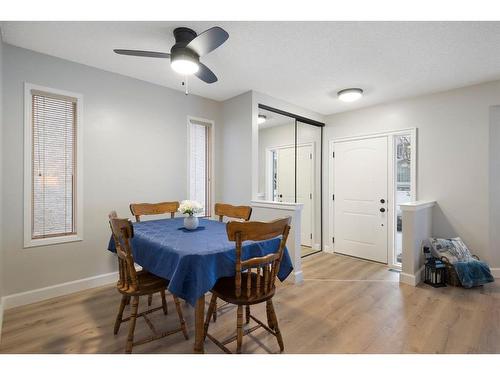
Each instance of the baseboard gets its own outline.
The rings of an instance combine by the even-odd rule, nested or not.
[[[324,252],[328,253],[332,253],[332,254],[334,253],[334,249],[333,246],[327,245],[325,245],[324,248]]]
[[[492,274],[495,279],[500,279],[500,268],[492,268],[490,269]]]
[[[421,275],[423,271],[423,267],[422,267],[414,274],[410,274],[402,272],[400,274],[400,283],[402,283],[413,286],[417,286],[421,281]]]
[[[301,269],[300,271],[294,272],[294,283],[297,284],[302,284],[303,282],[303,273]]]
[[[48,299],[65,295],[81,291],[87,289],[107,285],[116,282],[118,279],[118,273],[116,272],[100,275],[64,283],[42,288],[20,293],[10,295],[2,297],[2,305],[5,310],[16,307],[38,302]]]

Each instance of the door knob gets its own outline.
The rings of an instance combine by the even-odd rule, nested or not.
[[[385,199],[380,199],[380,203],[383,204],[385,203]]]
[[[381,213],[385,212],[385,208],[380,208],[380,212],[383,212]]]

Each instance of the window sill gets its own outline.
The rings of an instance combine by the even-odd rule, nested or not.
[[[82,236],[78,235],[72,235],[68,236],[54,237],[49,238],[33,239],[25,239],[24,248],[38,247],[42,246],[46,246],[74,242],[78,242],[83,240]]]

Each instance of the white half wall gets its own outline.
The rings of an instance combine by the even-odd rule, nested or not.
[[[186,152],[188,115],[216,121],[216,144],[215,183],[218,179],[219,142],[220,130],[220,103],[193,95],[186,96],[181,92],[94,68],[4,44],[3,49],[3,82],[4,98],[2,155],[3,188],[2,197],[4,264],[3,270],[4,296],[11,295],[111,273],[116,270],[116,259],[106,250],[110,234],[107,219],[108,211],[115,209],[120,216],[130,217],[129,204],[134,201],[184,200],[187,194],[187,161]],[[23,249],[23,85],[25,81],[49,87],[80,93],[84,96],[83,120],[84,134],[84,240],[79,242]]]
[[[433,210],[433,235],[446,237],[460,236],[471,249],[494,268],[500,266],[500,247],[490,243],[490,204],[489,163],[491,152],[497,152],[498,146],[490,152],[490,106],[500,104],[500,81],[487,83],[430,95],[422,96],[367,108],[333,115],[327,117],[324,137],[326,142],[339,137],[369,134],[408,128],[418,128],[417,173],[417,195],[419,200],[435,200],[439,203]],[[330,171],[325,170],[324,180],[327,184]],[[323,212],[328,212],[327,204]],[[497,231],[498,226],[491,229]],[[498,183],[494,189],[498,189]]]

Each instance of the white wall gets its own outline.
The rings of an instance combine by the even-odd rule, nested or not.
[[[3,197],[4,295],[12,294],[114,271],[116,259],[106,250],[109,237],[107,213],[115,208],[119,215],[130,217],[128,206],[131,201],[182,200],[187,195],[187,115],[215,120],[216,133],[216,160],[215,181],[218,177],[220,156],[217,152],[220,147],[220,103],[192,95],[186,96],[181,92],[8,45],[3,46],[4,91],[3,134],[2,152],[3,156]],[[74,243],[23,249],[23,81],[84,94],[84,241]]]
[[[325,137],[325,145],[333,138],[414,127],[418,127],[418,137],[417,194],[419,200],[436,200],[438,204],[433,213],[433,231],[436,236],[452,236],[459,235],[474,252],[488,261],[492,267],[500,267],[500,249],[489,244],[489,234],[489,107],[500,103],[500,82],[493,82],[455,90],[403,100],[373,107],[329,116],[326,120]],[[325,149],[324,166],[328,169],[328,153]],[[324,178],[326,188],[329,177],[329,172],[326,168]],[[328,206],[328,201],[325,201],[324,211]]]

